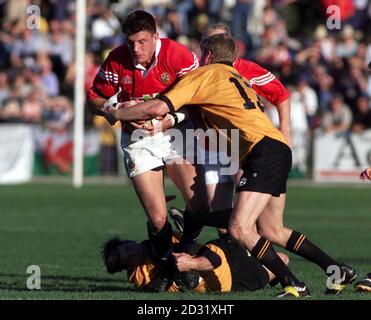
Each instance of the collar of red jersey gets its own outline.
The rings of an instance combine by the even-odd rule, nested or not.
[[[145,72],[149,72],[155,65],[156,67],[156,65],[158,61],[158,57],[161,47],[161,39],[159,38],[156,43],[155,54],[155,58],[153,62],[149,68],[147,69],[140,64],[135,65],[135,68]]]

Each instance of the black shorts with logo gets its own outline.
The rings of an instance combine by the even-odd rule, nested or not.
[[[292,153],[290,148],[284,143],[268,137],[265,137],[254,146],[251,152],[245,159],[241,168],[243,172],[236,189],[236,192],[249,191],[264,193],[270,194],[277,197],[281,194],[286,193],[286,188],[288,176],[291,169],[292,161]]]

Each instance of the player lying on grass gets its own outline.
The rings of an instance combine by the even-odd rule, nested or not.
[[[174,253],[174,258],[177,269],[181,272],[192,270],[196,270],[200,271],[199,285],[193,290],[199,292],[213,291],[218,292],[243,291],[254,291],[262,288],[269,283],[273,285],[276,283],[274,274],[257,261],[254,257],[239,244],[226,235],[221,238],[213,240],[201,246],[196,256],[192,257],[185,253]],[[151,257],[149,239],[140,243],[130,240],[123,241],[118,238],[113,238],[106,242],[103,247],[102,254],[107,270],[110,274],[126,270],[129,282],[133,284],[140,290],[156,292],[166,291],[171,292],[181,292],[183,286],[175,279],[170,280],[164,287],[163,279],[168,279],[163,277],[164,270],[161,265],[155,262]],[[282,253],[277,253],[286,265],[289,260],[288,256]],[[173,239],[174,243],[179,243],[179,234],[174,234]]]

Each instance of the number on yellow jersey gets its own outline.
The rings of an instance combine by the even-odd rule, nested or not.
[[[259,96],[257,96],[258,100],[257,99],[257,106],[253,103],[248,96],[246,92],[238,79],[234,77],[230,77],[229,80],[229,81],[235,85],[239,92],[241,96],[244,100],[245,101],[244,105],[245,109],[256,109],[256,107],[258,106],[261,111],[264,112],[264,107],[261,103]],[[246,82],[244,80],[244,83],[249,89],[250,85]]]

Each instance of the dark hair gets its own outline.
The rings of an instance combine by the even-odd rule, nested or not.
[[[121,26],[123,34],[127,36],[130,36],[137,33],[141,31],[147,31],[153,34],[157,32],[156,29],[156,25],[155,18],[149,13],[143,10],[137,10],[130,13],[123,21]]]
[[[127,266],[123,265],[120,265],[120,261],[119,257],[118,248],[121,246],[126,245],[130,243],[134,243],[136,241],[128,240],[121,240],[119,237],[115,236],[103,244],[101,248],[101,255],[103,259],[106,266],[107,271],[112,274],[116,272],[118,272],[124,269],[127,269]],[[115,250],[117,254],[117,259],[111,261],[110,259],[112,254]]]
[[[237,46],[235,40],[231,37],[226,34],[222,33],[223,34],[217,34],[207,38],[203,39],[201,43],[201,47],[205,50],[210,50],[212,54],[212,63],[224,61],[233,63],[237,56]]]

